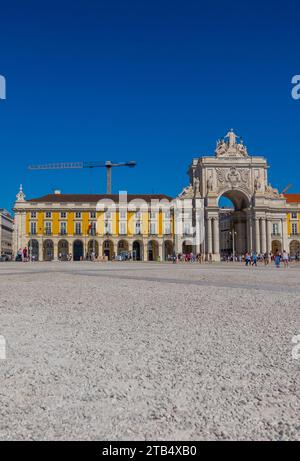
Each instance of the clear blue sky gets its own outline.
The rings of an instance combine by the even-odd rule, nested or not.
[[[188,181],[186,172],[192,157],[213,153],[216,139],[225,135],[231,126],[242,136],[251,154],[266,156],[271,164],[270,181],[281,190],[289,182],[294,184],[293,192],[300,192],[299,166],[300,150],[300,102],[291,98],[291,77],[300,73],[299,19],[300,15],[299,2],[243,1],[152,1],[55,0],[42,2],[33,0],[11,0],[1,4],[0,51],[0,73],[7,78],[7,101],[0,101],[0,144],[1,160],[0,205],[10,209],[21,182],[28,198],[48,193],[57,187],[66,193],[105,193],[105,171],[100,169],[52,172],[27,172],[26,164],[70,160],[136,160],[139,166],[134,170],[122,168],[113,171],[114,192],[125,189],[132,193],[156,193],[177,194]]]

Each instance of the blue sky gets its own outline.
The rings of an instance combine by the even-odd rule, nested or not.
[[[0,205],[10,209],[21,182],[28,198],[45,194],[58,187],[65,193],[105,193],[105,171],[101,169],[89,170],[45,172],[29,172],[26,168],[29,163],[81,160],[137,160],[138,166],[134,169],[119,168],[113,171],[114,192],[127,189],[131,193],[155,193],[178,194],[188,181],[186,172],[192,157],[213,153],[216,139],[222,137],[232,127],[242,136],[251,154],[267,156],[270,166],[270,179],[274,187],[282,189],[291,181],[294,192],[300,192],[299,168],[300,148],[300,102],[291,98],[291,76],[300,73],[299,21],[300,7],[298,2],[247,1],[233,2],[218,0],[213,2],[191,1],[149,1],[55,0],[43,2],[12,0],[1,4],[0,53],[0,74],[7,78],[7,99],[0,102],[0,142],[1,162]]]

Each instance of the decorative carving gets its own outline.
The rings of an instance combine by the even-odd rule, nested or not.
[[[217,146],[215,151],[216,157],[247,157],[248,155],[247,148],[244,144],[241,138],[239,144],[237,141],[240,137],[236,135],[232,128],[224,138],[229,140],[227,142],[223,139],[217,141]]]
[[[207,180],[207,188],[208,192],[214,191],[213,190],[213,179],[211,175]]]
[[[23,191],[23,188],[21,183],[19,191],[16,196],[17,202],[24,202],[26,197]]]
[[[271,184],[267,184],[265,188],[265,193],[267,197],[272,198],[284,198],[284,195],[279,193],[278,190],[278,189],[272,187]]]
[[[191,183],[189,186],[185,187],[181,193],[179,194],[179,198],[194,198],[194,189]]]
[[[217,176],[217,178],[218,182],[223,183],[225,180],[225,170],[222,168],[216,168]]]

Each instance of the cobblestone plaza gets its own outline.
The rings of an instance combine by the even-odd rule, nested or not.
[[[70,440],[202,440],[245,439],[300,440],[299,406],[300,384],[299,372],[300,362],[296,341],[300,331],[299,311],[300,299],[299,277],[300,267],[296,263],[288,269],[277,269],[272,265],[247,268],[237,263],[189,264],[126,262],[93,263],[89,262],[53,262],[49,263],[0,263],[1,315],[0,335],[5,339],[6,357],[0,360],[1,378],[0,439]]]

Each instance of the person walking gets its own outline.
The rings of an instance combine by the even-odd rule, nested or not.
[[[249,253],[247,252],[245,256],[245,264],[246,266],[250,266],[251,261],[251,257]]]
[[[281,256],[278,251],[277,252],[274,259],[276,268],[280,268],[281,258]]]
[[[256,266],[257,268],[257,256],[256,252],[254,252],[252,258],[252,266]]]
[[[284,249],[283,254],[283,258],[284,268],[288,268],[289,266],[289,256],[288,254]]]

